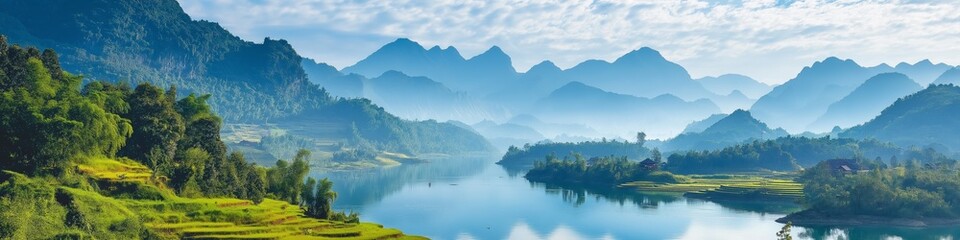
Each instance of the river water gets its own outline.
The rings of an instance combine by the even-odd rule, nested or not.
[[[562,187],[530,182],[522,177],[526,169],[509,169],[494,164],[496,157],[434,160],[430,163],[356,171],[311,173],[314,178],[327,177],[334,181],[339,197],[334,205],[334,209],[360,212],[362,221],[376,222],[411,234],[424,236],[434,239],[774,239],[782,225],[773,221],[799,208],[789,204],[764,204],[718,203],[672,195],[653,195],[615,189],[586,189],[575,187]],[[872,227],[842,228],[809,228],[793,227],[793,239],[953,239],[960,236],[960,228],[913,229]]]

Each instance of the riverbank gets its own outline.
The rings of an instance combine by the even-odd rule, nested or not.
[[[922,228],[933,227],[960,226],[960,219],[926,218],[919,219],[901,218],[862,215],[834,216],[822,213],[812,210],[805,210],[803,211],[791,214],[776,220],[779,223],[785,223],[789,222],[798,226],[823,227],[853,226],[857,227],[864,226],[897,227]]]

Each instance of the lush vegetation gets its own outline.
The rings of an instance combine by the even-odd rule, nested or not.
[[[94,82],[80,89],[81,78],[61,70],[57,55],[53,51],[7,45],[4,38],[0,36],[0,113],[0,180],[0,238],[27,239],[45,238],[68,239],[210,238],[273,238],[292,235],[323,237],[403,237],[399,231],[382,229],[379,225],[359,224],[356,215],[331,212],[330,207],[335,197],[329,181],[320,181],[319,186],[306,185],[313,181],[304,179],[308,171],[308,151],[299,151],[291,163],[282,160],[269,169],[247,163],[241,153],[228,154],[219,133],[221,120],[206,103],[209,95],[190,95],[177,101],[176,87],[165,90],[144,82],[133,89],[128,85]],[[300,218],[304,214],[324,220]],[[280,199],[288,203],[275,202],[269,198]]]
[[[608,141],[605,139],[601,141],[587,141],[575,143],[569,142],[543,142],[532,145],[527,144],[521,148],[514,146],[509,147],[507,152],[498,163],[504,165],[531,165],[536,161],[541,161],[546,155],[565,156],[575,152],[587,158],[615,155],[613,156],[623,156],[633,160],[640,160],[650,155],[651,151],[643,146],[645,142],[646,135],[641,132],[638,136],[637,142],[620,141],[614,140]]]
[[[534,167],[524,176],[528,179],[535,181],[562,183],[575,183],[594,184],[614,186],[631,181],[647,181],[667,183],[676,183],[688,181],[687,178],[662,171],[657,171],[656,166],[645,166],[639,162],[631,161],[624,157],[595,157],[588,160],[578,153],[561,160],[549,155],[545,161],[537,161]]]
[[[878,167],[866,172],[843,173],[825,162],[807,170],[799,180],[805,185],[804,189],[805,201],[809,208],[808,212],[816,213],[822,217],[873,216],[916,219],[931,218],[960,218],[960,177],[956,163],[951,161],[934,164],[922,164],[915,161],[888,167],[874,162]],[[861,164],[871,164],[866,160],[860,160]]]
[[[902,148],[889,143],[872,140],[837,139],[828,137],[818,138],[794,137],[784,137],[773,140],[759,141],[737,145],[714,151],[694,151],[679,153],[675,153],[668,157],[666,169],[680,173],[714,173],[749,172],[765,170],[780,171],[789,171],[798,170],[802,166],[813,166],[823,160],[841,158],[859,158],[882,159],[886,162],[894,162],[915,160],[923,162],[933,162],[945,160],[947,157],[930,148],[923,149],[917,148]]]

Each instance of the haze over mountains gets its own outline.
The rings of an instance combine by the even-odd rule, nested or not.
[[[693,131],[684,133],[666,142],[662,147],[664,151],[687,150],[716,150],[724,147],[741,143],[745,141],[752,140],[774,139],[779,137],[783,137],[789,135],[786,131],[780,128],[772,129],[765,124],[752,117],[751,113],[747,111],[739,109],[728,115],[715,115],[708,119],[722,117],[702,131],[697,132]]]
[[[944,64],[934,65],[925,60],[913,65],[904,63],[898,64],[896,68],[892,68],[886,65],[881,65],[873,67],[864,67],[849,59],[843,60],[835,57],[831,57],[805,68],[794,78],[780,86],[776,87],[769,93],[759,99],[750,109],[756,118],[773,126],[780,126],[790,132],[797,133],[805,131],[823,132],[830,129],[824,129],[823,124],[817,124],[817,128],[809,128],[820,116],[826,113],[830,105],[844,98],[873,76],[883,73],[892,72],[901,72],[908,77],[915,76],[919,79],[927,79],[934,75],[938,76],[950,67]]]
[[[468,58],[461,55],[455,47],[425,47],[410,39],[401,38],[385,45],[364,59],[343,69],[338,80],[329,81],[329,90],[335,95],[347,97],[366,97],[403,117],[420,119],[431,118],[475,123],[486,120],[504,124],[513,116],[525,114],[556,123],[584,125],[597,130],[597,134],[589,137],[616,136],[629,138],[634,131],[644,131],[654,138],[667,139],[680,134],[687,125],[717,114],[730,113],[737,109],[749,109],[757,119],[775,128],[781,127],[795,134],[805,132],[824,133],[836,126],[847,128],[867,121],[894,100],[916,91],[925,84],[949,81],[950,75],[942,76],[953,66],[924,60],[914,64],[900,63],[894,67],[884,64],[872,67],[864,67],[851,60],[830,57],[802,69],[795,78],[779,86],[770,86],[743,75],[731,74],[693,79],[683,67],[666,59],[656,50],[644,47],[627,53],[613,61],[587,60],[568,69],[561,69],[547,59],[521,74],[514,69],[509,55],[496,46],[476,56]],[[424,86],[405,88],[397,86],[378,89],[373,93],[370,80],[392,71],[397,71],[408,77],[417,77]],[[866,81],[876,75],[895,71],[903,78],[880,80]],[[408,99],[388,99],[377,95],[423,99],[419,102]],[[441,84],[450,90],[443,94],[435,93]],[[436,102],[444,102],[445,107],[424,107]],[[429,97],[411,97],[411,91],[415,91]],[[557,136],[543,132],[548,139]],[[353,82],[345,76],[353,76]]]
[[[524,73],[517,72],[513,67],[509,56],[496,46],[477,56],[465,58],[453,47],[434,46],[428,49],[411,40],[402,38],[389,43],[354,65],[344,68],[340,77],[330,78],[331,74],[317,74],[328,78],[314,82],[328,82],[331,94],[347,97],[367,97],[404,117],[448,119],[470,122],[488,120],[503,122],[518,114],[529,114],[561,124],[583,124],[598,130],[600,134],[588,137],[613,136],[628,136],[639,129],[658,137],[669,137],[678,133],[687,124],[712,114],[750,106],[754,100],[743,94],[740,87],[722,94],[714,93],[692,78],[682,66],[667,60],[658,52],[650,48],[641,48],[630,52],[611,62],[600,60],[588,60],[569,69],[562,69],[549,61],[542,62]],[[387,99],[378,100],[374,93],[369,92],[368,82],[364,80],[349,82],[343,79],[350,74],[362,75],[369,80],[391,71],[397,71],[409,76],[427,78],[445,86],[453,92],[464,93],[455,97],[435,97],[434,101],[455,103],[470,99],[470,103],[460,104],[462,114],[452,117],[449,110],[437,109],[411,112],[405,103],[395,103]],[[710,82],[720,86],[729,81],[741,85],[742,90],[759,96],[768,86],[748,78],[731,75]],[[629,124],[623,124],[627,119],[617,120],[603,116],[615,113],[627,113],[623,118],[634,118]],[[592,116],[573,114],[581,110],[591,110]],[[402,88],[381,89],[380,94],[391,95],[383,91],[401,91]]]
[[[515,143],[552,139],[631,138],[640,130],[655,139],[673,139],[675,148],[702,148],[699,143],[679,144],[694,135],[720,134],[708,130],[730,116],[747,123],[725,129],[751,133],[716,145],[753,138],[785,135],[781,128],[792,134],[830,132],[834,127],[851,128],[870,121],[898,99],[923,89],[927,84],[960,84],[960,70],[954,66],[929,61],[865,67],[852,60],[830,57],[801,69],[796,77],[778,86],[770,86],[743,75],[731,74],[694,79],[684,67],[663,57],[656,49],[641,47],[612,60],[587,60],[565,70],[547,59],[524,72],[515,70],[510,55],[495,45],[477,56],[465,57],[454,47],[426,47],[403,37],[387,44],[355,64],[339,70],[318,60],[303,58],[284,40],[264,39],[262,43],[244,41],[212,22],[190,20],[175,1],[165,0],[139,4],[98,0],[66,7],[49,1],[2,1],[0,33],[10,36],[10,42],[57,48],[63,56],[63,68],[92,78],[114,81],[151,82],[165,87],[175,85],[184,93],[214,93],[210,103],[229,123],[288,123],[297,117],[345,129],[355,124],[378,131],[357,131],[377,145],[376,139],[430,136],[426,131],[439,128],[483,149],[490,147],[467,135],[483,134],[489,139],[508,139]],[[334,118],[319,115],[332,109],[349,114],[354,118]],[[334,133],[336,141],[350,141],[349,130]],[[115,33],[110,29],[144,29],[136,35]],[[410,145],[405,148],[440,149],[444,147]],[[448,119],[464,123],[445,125]],[[155,11],[164,12],[157,16],[143,13]],[[56,19],[42,17],[51,12]]]

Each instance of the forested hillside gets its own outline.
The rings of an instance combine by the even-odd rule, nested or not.
[[[831,138],[783,137],[777,139],[740,144],[713,151],[690,151],[671,154],[668,158],[666,167],[669,171],[679,173],[728,173],[749,172],[761,170],[788,171],[814,166],[823,161],[831,159],[853,159],[874,160],[880,164],[889,164],[893,165],[910,162],[927,163],[942,162],[950,159],[936,150],[928,148],[902,147],[889,143],[875,140],[860,140],[845,138]]]
[[[165,90],[147,83],[133,87],[122,83],[93,82],[81,87],[82,77],[63,71],[54,51],[8,45],[5,37],[0,36],[0,128],[0,239],[166,239],[195,238],[206,239],[297,236],[301,238],[339,237],[400,238],[405,236],[398,231],[370,224],[359,224],[357,216],[330,210],[337,193],[331,193],[331,181],[304,179],[309,170],[308,151],[299,151],[291,162],[277,160],[276,167],[266,168],[248,163],[243,155],[236,152],[228,154],[220,135],[221,120],[205,102],[211,95],[191,95],[178,99],[175,87]]]
[[[301,58],[286,41],[266,38],[262,43],[247,42],[233,35],[215,23],[204,21],[193,21],[174,0],[122,1],[96,0],[72,1],[44,0],[32,1],[0,0],[0,33],[7,35],[12,43],[56,48],[63,56],[64,69],[86,76],[90,80],[148,82],[161,87],[178,86],[182,94],[193,92],[214,94],[210,100],[215,111],[222,114],[227,121],[257,122],[288,116],[321,106],[331,100],[324,92],[309,83],[300,65]]]
[[[881,114],[868,122],[850,129],[839,135],[854,138],[874,138],[892,142],[906,146],[914,145],[919,146],[928,146],[945,147],[952,151],[960,150],[960,138],[957,137],[960,130],[960,87],[952,85],[932,85],[924,90],[900,99],[882,111]]]

